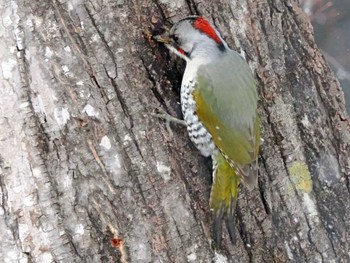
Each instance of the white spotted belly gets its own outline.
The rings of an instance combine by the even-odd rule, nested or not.
[[[213,154],[217,149],[212,139],[212,136],[200,121],[196,113],[196,105],[192,95],[193,90],[195,84],[193,80],[188,83],[182,85],[181,90],[181,106],[184,119],[187,125],[187,129],[191,140],[195,145],[202,155],[207,157]]]

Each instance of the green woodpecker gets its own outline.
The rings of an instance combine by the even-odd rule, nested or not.
[[[214,214],[214,238],[217,244],[220,245],[222,233],[222,222],[225,220],[231,239],[235,240],[233,220],[240,182],[251,190],[257,183],[258,166],[257,161],[260,139],[259,119],[257,113],[257,95],[256,84],[251,69],[245,60],[236,52],[230,49],[215,28],[204,18],[196,16],[190,16],[179,21],[172,28],[169,33],[153,37],[156,41],[164,43],[168,49],[187,61],[181,87],[181,106],[190,139],[204,156],[211,156],[213,161],[213,182],[210,199],[210,207]]]

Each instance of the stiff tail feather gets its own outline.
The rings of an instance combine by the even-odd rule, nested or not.
[[[213,211],[214,216],[213,235],[215,244],[219,247],[221,246],[222,232],[222,227],[224,221],[226,224],[229,235],[232,242],[235,243],[235,236],[234,217],[235,209],[237,201],[239,184],[240,184],[240,179],[235,171],[224,158],[220,152],[213,157],[213,184],[211,192],[210,201],[210,206]]]

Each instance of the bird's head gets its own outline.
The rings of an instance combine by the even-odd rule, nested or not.
[[[196,16],[192,16],[182,19],[175,24],[174,24],[170,31],[162,35],[154,36],[153,37],[156,41],[164,43],[169,50],[188,61],[196,59],[205,59],[209,60],[214,58],[224,52],[226,51],[227,45],[221,37],[219,33],[207,20],[202,17]]]

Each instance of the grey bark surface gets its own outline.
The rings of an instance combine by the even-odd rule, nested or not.
[[[310,23],[296,1],[268,0],[206,1],[186,0],[130,1],[1,1],[0,50],[1,61],[0,112],[0,262],[350,262],[350,203],[349,186],[350,164],[350,126],[339,84],[315,44]],[[185,128],[171,124],[174,134],[171,138],[164,123],[150,115],[159,107],[180,118],[179,90],[184,64],[159,45],[147,40],[147,33],[160,27],[161,22],[168,25],[189,14],[201,14],[215,24],[229,45],[246,57],[257,78],[263,143],[259,159],[259,187],[250,192],[242,188],[239,198],[236,221],[237,241],[233,246],[225,234],[222,250],[213,250],[211,240],[211,213],[208,207],[211,178],[210,161],[202,157],[190,142]]]

